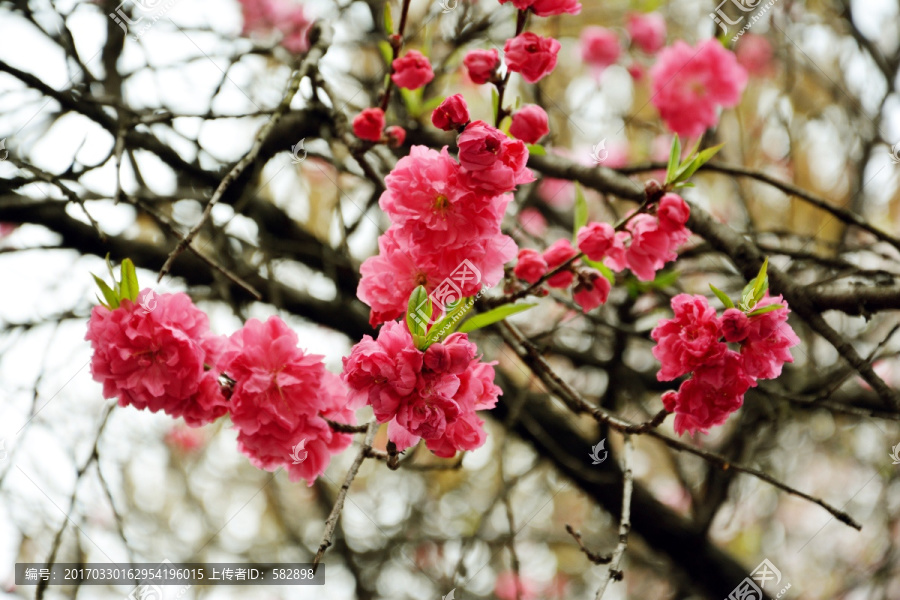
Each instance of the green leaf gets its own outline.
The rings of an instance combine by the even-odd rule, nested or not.
[[[724,292],[720,290],[710,283],[709,286],[712,291],[723,304],[727,308],[734,308],[735,306],[733,302]]]
[[[706,149],[701,152],[697,155],[701,166],[706,163],[714,157],[721,149],[724,145],[724,143]]]
[[[500,104],[500,100],[498,92],[495,86],[492,86],[491,89],[492,104],[493,114],[493,119],[495,123],[499,112]]]
[[[378,47],[386,64],[390,65],[392,62],[393,54],[393,50],[389,43],[384,40],[378,41]]]
[[[515,304],[502,306],[474,316],[463,323],[458,329],[459,332],[467,333],[487,326],[500,321],[510,316],[528,310],[538,304]]]
[[[767,267],[768,263],[768,258],[766,258],[763,263],[755,280],[756,283],[753,289],[754,291],[754,298],[758,301],[764,294],[768,287]]]
[[[123,261],[120,268],[121,274],[121,299],[128,299],[133,302],[137,300],[140,290],[137,278],[134,263],[126,257]]]
[[[120,307],[120,302],[116,292],[100,278],[92,273],[92,276],[100,289],[106,301],[104,304],[107,308],[114,309]]]
[[[574,185],[575,189],[574,223],[573,230],[573,241],[577,238],[577,234],[580,229],[587,224],[588,218],[588,209],[586,199],[579,183],[576,181]]]
[[[752,317],[756,316],[777,310],[783,308],[784,306],[780,304],[770,304],[772,305],[767,305],[747,313],[747,317]]]
[[[385,30],[389,33],[394,33],[394,26],[393,22],[391,6],[390,2],[385,2],[384,15],[384,20]]]
[[[676,134],[673,139],[669,160],[668,162],[666,179],[665,183],[669,184],[674,182],[674,175],[679,165],[681,150],[681,146],[679,136]]]
[[[582,257],[581,259],[584,263],[600,272],[611,284],[615,284],[615,273],[607,266],[601,262],[591,260],[586,257]]]
[[[399,88],[401,95],[404,100],[407,110],[410,116],[416,117],[420,115],[422,111],[422,99],[424,91],[424,88],[419,88],[415,90],[411,90],[404,88]]]
[[[544,156],[547,154],[546,150],[542,145],[538,144],[527,144],[526,147],[528,150],[530,155],[535,156]]]
[[[116,295],[117,301],[120,296],[120,287],[119,283],[116,279],[112,264],[110,260],[110,256],[108,252],[105,258],[107,266],[108,271],[112,282],[112,289]]]
[[[471,309],[474,304],[474,298],[465,298],[448,311],[446,316],[431,327],[425,340],[425,349],[433,343],[441,341],[454,332],[461,323],[463,315]]]
[[[511,116],[507,115],[500,123],[498,128],[508,137],[514,139],[514,136],[510,133],[510,129],[512,122]]]
[[[424,337],[427,332],[427,325],[431,318],[433,310],[432,303],[424,287],[420,285],[416,287],[410,295],[407,308],[406,319],[407,326],[418,348],[419,342],[424,341]]]
[[[423,113],[430,113],[434,111],[441,103],[445,98],[439,95],[431,98],[422,105],[422,109]]]
[[[652,288],[662,289],[674,284],[678,280],[679,272],[674,270],[658,273],[654,279],[649,284]]]

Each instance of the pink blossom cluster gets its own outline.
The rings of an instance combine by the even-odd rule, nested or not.
[[[579,260],[575,260],[567,267],[554,274],[545,281],[550,288],[565,289],[572,287],[573,299],[586,313],[606,302],[611,288],[611,282],[597,270],[586,266],[582,266]],[[552,271],[578,256],[579,252],[574,248],[568,239],[560,239],[542,253],[532,249],[523,249],[519,251],[517,264],[514,269],[514,276],[533,285]],[[612,233],[612,228],[608,226]]]
[[[377,143],[384,142],[395,148],[402,145],[406,137],[406,131],[401,127],[396,125],[385,128],[386,123],[384,111],[381,107],[371,107],[363,110],[353,119],[352,124],[354,135],[363,140]],[[400,88],[412,90],[418,89],[433,80],[434,74],[429,59],[417,50],[410,50],[404,55],[393,60],[391,64],[391,81]]]
[[[289,0],[240,0],[244,20],[243,35],[260,34],[268,34],[274,31],[279,31],[282,35],[281,44],[289,51],[296,54],[306,52],[309,48],[308,34],[314,22],[305,15],[302,5]]]
[[[104,398],[118,397],[118,403],[184,418],[188,426],[203,426],[229,413],[237,431],[239,449],[259,468],[273,470],[284,465],[293,481],[304,477],[310,484],[324,471],[332,455],[348,447],[352,436],[334,432],[323,417],[342,423],[354,423],[354,414],[344,386],[338,377],[326,371],[320,356],[306,354],[297,347],[297,336],[280,318],[272,317],[265,324],[253,319],[229,338],[210,334],[207,316],[183,293],[157,295],[145,288],[134,302],[124,298],[118,308],[94,307],[86,336],[93,348],[91,371],[94,379],[103,384]],[[303,448],[303,460],[293,458],[297,447]]]
[[[348,385],[352,404],[371,404],[377,422],[388,423],[389,439],[402,451],[424,439],[428,448],[437,456],[452,457],[458,450],[473,450],[483,445],[486,438],[483,422],[475,412],[494,408],[501,391],[493,382],[494,374],[493,363],[483,363],[476,357],[477,349],[464,333],[453,333],[442,342],[432,343],[424,352],[416,348],[406,326],[394,321],[384,324],[375,340],[367,335],[353,348],[349,357],[344,358],[343,381]]]
[[[503,265],[515,256],[517,248],[513,239],[501,233],[500,225],[507,206],[512,199],[509,193],[519,184],[534,181],[526,166],[528,152],[522,140],[514,140],[482,121],[468,122],[468,111],[460,96],[450,98],[436,110],[432,120],[451,129],[466,126],[458,138],[459,162],[450,156],[445,148],[439,152],[423,146],[413,146],[409,155],[400,159],[385,180],[385,189],[378,203],[393,224],[379,239],[379,253],[363,262],[357,296],[371,308],[370,322],[373,326],[396,319],[404,314],[409,295],[421,284],[430,293],[467,260],[481,275],[464,281],[460,290],[463,296],[475,295],[483,285],[494,286],[503,276]]]
[[[576,15],[580,13],[582,7],[578,0],[499,0],[500,4],[505,4],[511,2],[516,9],[521,10],[530,10],[540,17],[545,17],[561,15],[566,13]]]
[[[669,381],[687,374],[692,375],[680,385],[679,391],[668,391],[661,397],[666,410],[676,414],[674,427],[677,434],[701,432],[706,433],[710,427],[720,425],[742,405],[744,393],[760,379],[771,379],[780,375],[784,362],[794,362],[789,349],[800,342],[787,321],[789,310],[781,296],[770,297],[767,293],[754,308],[758,309],[773,304],[781,304],[782,308],[752,316],[736,308],[728,308],[720,318],[704,296],[680,294],[671,299],[674,318],[660,321],[650,334],[657,343],[652,352],[662,365],[657,377],[661,381]],[[729,344],[740,346],[737,350],[730,348]]]
[[[580,40],[582,61],[598,74],[608,67],[618,62],[622,54],[622,44],[616,31],[605,27],[589,26],[582,29]],[[627,18],[626,26],[632,49],[636,48],[648,55],[655,55],[665,44],[667,29],[665,19],[660,13],[630,13]],[[636,72],[642,72],[643,66],[634,56],[628,70],[635,69]]]
[[[682,41],[678,41],[660,52],[657,61],[650,71],[652,83],[652,101],[670,130],[685,137],[699,137],[707,129],[716,125],[719,119],[718,109],[737,106],[748,79],[747,71],[738,61],[733,52],[726,50],[717,39],[709,39],[693,47]]]

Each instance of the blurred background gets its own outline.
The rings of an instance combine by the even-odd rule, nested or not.
[[[348,119],[377,102],[387,68],[379,45],[386,37],[383,0],[304,0],[301,13],[331,33],[330,43],[249,169],[234,182],[196,238],[195,247],[259,292],[260,299],[189,251],[157,285],[157,274],[180,236],[196,223],[224,173],[250,149],[305,53],[286,46],[279,31],[245,31],[241,4],[232,0],[109,1],[1,0],[0,10],[0,255],[0,598],[34,598],[35,587],[14,585],[15,562],[310,562],[357,445],[338,457],[313,487],[256,469],[238,451],[228,420],[194,430],[164,415],[114,407],[90,376],[86,321],[97,296],[91,273],[105,274],[104,255],[135,260],[142,287],[189,293],[219,334],[232,334],[247,318],[279,314],[298,332],[302,347],[324,356],[333,373],[368,328],[368,309],[355,298],[359,263],[377,251],[375,239],[389,224],[376,205],[384,176],[412,144],[453,145],[428,122],[435,99],[462,92],[476,118],[491,119],[491,89],[473,84],[459,65],[466,49],[501,47],[515,31],[515,9],[492,0],[411,1],[407,45],[429,55],[437,75],[421,96],[394,94],[387,121],[408,129],[405,145],[361,152],[348,135]],[[784,598],[900,599],[900,426],[900,412],[883,403],[830,343],[794,314],[791,323],[803,341],[781,378],[761,384],[724,426],[687,442],[750,466],[849,513],[864,526],[857,532],[812,503],[644,436],[634,436],[636,486],[623,581],[612,584],[605,598],[722,598],[766,558],[779,569]],[[326,562],[325,587],[166,587],[164,598],[353,599],[497,598],[511,600],[507,578],[516,570],[525,585],[521,598],[593,599],[607,569],[591,564],[565,529],[570,524],[592,551],[609,554],[618,542],[622,437],[566,410],[499,336],[487,330],[472,336],[487,360],[495,360],[504,398],[488,420],[486,446],[456,459],[438,460],[423,448],[408,452],[401,470],[366,460],[352,487]],[[726,146],[684,196],[744,235],[805,289],[892,290],[897,287],[900,222],[900,6],[896,0],[775,1],[734,45],[735,25],[722,37],[751,75],[742,100],[703,141]],[[541,104],[552,119],[546,153],[585,167],[603,150],[602,165],[640,182],[659,175],[672,141],[652,104],[648,71],[656,58],[629,43],[625,20],[634,11],[664,15],[668,41],[693,44],[723,32],[709,15],[720,9],[736,21],[738,2],[582,0],[581,15],[529,20],[529,29],[562,41],[557,70],[534,86],[513,77],[506,99]],[[733,295],[746,283],[727,256],[697,236],[654,283],[620,277],[606,306],[585,316],[564,297],[552,295],[530,312],[512,319],[563,378],[590,400],[636,423],[660,411],[659,395],[672,385],[658,382],[649,334],[678,292],[709,294],[710,281]],[[537,165],[538,181],[519,189],[505,228],[522,247],[540,248],[571,234],[574,182],[545,175]],[[896,300],[868,309],[822,305],[824,320],[894,389],[899,377]],[[616,32],[623,50],[614,64],[601,68],[582,61],[581,34],[591,24]],[[592,219],[611,221],[635,205],[601,189],[583,188]],[[49,587],[44,598],[126,598],[129,586]],[[593,466],[590,448],[604,439],[611,459]],[[854,213],[858,221],[817,208],[816,202]],[[675,438],[670,417],[659,430]],[[374,446],[387,443],[383,427]]]

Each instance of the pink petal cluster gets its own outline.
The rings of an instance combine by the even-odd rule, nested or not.
[[[774,70],[773,60],[774,56],[774,51],[769,39],[762,35],[747,33],[741,37],[735,48],[735,53],[739,64],[745,68],[751,76],[764,77],[771,75]]]
[[[504,54],[507,65],[510,71],[520,73],[525,81],[529,83],[535,83],[551,73],[557,64],[557,58],[561,45],[556,39],[547,37],[542,37],[532,32],[527,31],[506,41],[504,47]]]
[[[462,284],[461,293],[465,296],[477,294],[482,285],[495,285],[503,276],[503,265],[514,257],[517,250],[515,241],[500,232],[500,225],[511,195],[499,192],[491,193],[492,187],[475,182],[471,173],[451,157],[445,148],[440,152],[421,146],[413,146],[409,155],[401,159],[385,180],[386,189],[378,202],[393,224],[379,239],[379,254],[366,260],[361,267],[362,276],[357,292],[360,299],[371,307],[370,322],[375,325],[396,319],[405,313],[408,296],[420,284],[430,293],[467,260],[480,271],[480,279],[473,278]],[[509,169],[506,179],[492,182],[498,187],[503,180],[508,188],[498,188],[506,192],[525,177]],[[496,174],[506,168],[502,157],[493,157],[501,164],[489,169]],[[510,145],[523,143],[503,136]]]
[[[231,337],[232,348],[226,351],[221,362],[235,382],[230,404],[231,418],[238,432],[238,447],[257,468],[272,471],[284,466],[293,482],[303,477],[311,485],[325,470],[332,455],[345,449],[351,442],[351,435],[334,432],[323,417],[345,423],[355,423],[353,413],[347,401],[348,395],[339,378],[325,370],[321,356],[307,354],[297,347],[298,337],[280,318],[273,316],[263,323],[253,318]]]
[[[616,62],[621,54],[618,36],[613,30],[596,26],[588,26],[581,31],[581,52],[583,61],[597,70],[601,71]]]
[[[491,80],[500,64],[499,52],[495,49],[485,50],[476,49],[468,52],[464,58],[463,62],[473,83],[480,84],[484,84]]]
[[[526,166],[529,154],[522,140],[512,140],[501,131],[482,121],[476,121],[469,124],[458,139],[459,159],[466,185],[490,195],[495,195],[513,191],[518,185],[534,181],[534,177]]]
[[[91,370],[94,380],[103,384],[103,397],[108,398],[118,397],[119,406],[131,405],[154,412],[162,411],[174,417],[183,417],[190,426],[199,426],[213,421],[227,412],[227,402],[218,383],[217,355],[221,341],[210,333],[208,317],[193,304],[188,296],[182,293],[156,294],[148,288],[141,291],[136,303],[125,299],[114,311],[100,305],[93,308],[85,339],[90,341],[93,351]],[[153,310],[145,309],[156,301]]]
[[[514,137],[529,144],[536,144],[541,138],[549,133],[549,122],[547,113],[539,106],[532,104],[526,104],[512,114],[511,122],[509,130]]]
[[[389,422],[388,435],[401,451],[424,439],[428,448],[439,457],[450,457],[460,450],[473,450],[483,445],[486,436],[482,421],[475,412],[494,407],[502,390],[493,383],[494,376],[493,363],[483,363],[476,357],[477,349],[464,333],[453,333],[442,342],[432,343],[424,353],[417,349],[405,325],[398,322],[389,322],[382,327],[376,340],[367,335],[353,348],[349,357],[344,358],[343,380],[349,388],[352,403],[366,403],[372,406],[375,417],[381,423]]]
[[[313,23],[305,14],[302,5],[288,0],[240,0],[244,19],[243,32],[245,36],[254,33],[267,34],[274,31],[279,31],[282,35],[281,44],[289,51],[296,54],[306,52],[309,47],[308,35]]]
[[[763,298],[756,308],[772,304],[782,304],[783,308],[749,317],[738,309],[727,309],[720,319],[704,297],[679,294],[672,299],[673,318],[661,321],[650,335],[657,343],[652,352],[662,365],[656,377],[663,382],[690,373],[691,377],[682,383],[678,391],[668,391],[661,397],[666,410],[676,414],[674,427],[677,433],[700,431],[706,433],[710,427],[720,425],[742,405],[744,393],[760,379],[770,379],[780,375],[783,363],[793,361],[789,348],[799,344],[799,339],[787,323],[788,309],[780,296]],[[741,344],[739,351],[731,350],[726,342]]]
[[[353,119],[352,124],[354,134],[361,139],[373,142],[379,142],[382,137],[383,131],[385,127],[385,116],[383,111],[379,108],[366,108]]]
[[[654,54],[664,46],[667,29],[664,17],[659,13],[654,12],[645,14],[633,13],[628,16],[627,23],[627,29],[631,38],[632,43],[648,54]]]
[[[498,574],[495,584],[494,593],[498,600],[537,600],[539,591],[538,587],[534,582],[511,571],[506,571]]]
[[[546,283],[549,287],[563,289],[574,285],[572,291],[574,300],[582,309],[584,314],[606,302],[612,284],[596,269],[581,266],[577,260],[568,267],[548,278]],[[561,239],[550,246],[542,254],[535,250],[529,249],[520,250],[514,272],[516,277],[531,284],[536,283],[547,274],[578,255],[577,251],[568,239]]]
[[[413,90],[420,88],[433,80],[434,74],[430,62],[427,57],[417,50],[411,50],[403,56],[396,59],[392,62],[393,73],[390,78],[398,87]]]
[[[470,118],[468,108],[466,102],[461,94],[456,94],[448,97],[432,112],[432,122],[434,126],[445,131],[455,130],[465,126],[469,122]]]
[[[651,69],[653,103],[670,130],[685,137],[697,137],[718,123],[720,107],[733,107],[739,102],[747,80],[747,70],[738,63],[734,54],[715,39],[709,39],[693,47],[680,40],[660,51],[656,64]]]
[[[500,4],[505,4],[510,1],[518,10],[526,10],[531,9],[537,16],[544,17],[555,16],[568,13],[575,15],[579,14],[582,8],[579,0],[499,0]]]
[[[691,232],[685,226],[689,216],[689,207],[678,194],[668,193],[663,196],[657,208],[657,215],[639,214],[630,219],[625,226],[625,231],[618,232],[612,245],[607,254],[607,265],[617,272],[629,267],[639,280],[650,281],[654,279],[657,271],[667,263],[677,258],[676,249],[690,238]]]

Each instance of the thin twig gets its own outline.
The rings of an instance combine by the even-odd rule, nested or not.
[[[624,465],[622,507],[618,533],[619,541],[614,551],[609,566],[608,575],[603,581],[596,595],[596,600],[601,600],[610,582],[622,580],[623,574],[619,567],[622,558],[627,547],[628,537],[631,527],[630,515],[633,486],[633,445],[630,435],[625,435],[624,440],[624,454],[623,459]]]

